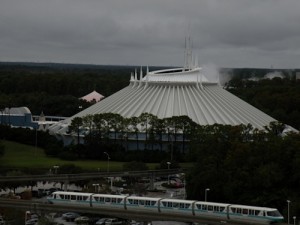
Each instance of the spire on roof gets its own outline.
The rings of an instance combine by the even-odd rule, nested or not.
[[[185,48],[184,65],[184,70],[189,70],[193,68],[193,62],[192,45],[192,40],[190,36],[190,33],[185,39]]]
[[[141,65],[140,71],[140,75],[139,86],[141,86],[143,75],[142,67]]]
[[[137,72],[135,68],[134,77],[134,83],[132,87],[135,87],[136,86],[137,78]]]

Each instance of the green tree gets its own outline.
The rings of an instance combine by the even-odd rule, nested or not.
[[[69,131],[71,132],[75,132],[77,135],[77,145],[81,144],[80,143],[80,132],[82,128],[83,124],[83,120],[82,117],[75,117],[71,122],[70,126],[69,127]]]

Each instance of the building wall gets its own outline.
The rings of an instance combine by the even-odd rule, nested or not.
[[[0,117],[0,124],[13,126],[14,127],[26,127],[34,129],[38,128],[38,123],[32,121],[32,115],[28,113],[29,114],[18,114],[20,115],[12,114],[1,114]]]

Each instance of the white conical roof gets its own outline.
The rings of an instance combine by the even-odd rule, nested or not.
[[[74,117],[82,117],[91,114],[112,113],[116,113],[126,118],[137,117],[145,112],[155,115],[160,118],[168,118],[174,116],[178,116],[185,115],[189,117],[195,122],[201,125],[224,124],[233,125],[246,124],[251,123],[255,128],[262,129],[271,122],[276,120],[261,111],[235,96],[218,85],[218,81],[209,80],[202,72],[201,68],[197,67],[189,69],[181,68],[155,71],[147,73],[143,78],[141,72],[139,81],[135,71],[135,76],[131,76],[130,84],[126,87],[112,95],[88,108],[54,126],[69,125]],[[59,129],[53,127],[52,129]]]

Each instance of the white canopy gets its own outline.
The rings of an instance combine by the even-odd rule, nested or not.
[[[89,94],[82,97],[80,99],[86,100],[86,101],[90,102],[94,100],[94,101],[98,102],[105,97],[94,90],[93,92],[89,93]]]

